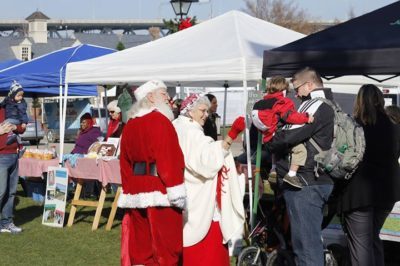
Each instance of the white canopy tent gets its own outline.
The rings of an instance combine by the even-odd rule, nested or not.
[[[67,66],[66,81],[70,83],[91,84],[140,84],[151,79],[157,78],[162,80],[169,85],[222,87],[226,81],[230,86],[241,85],[244,80],[251,81],[261,80],[261,75],[263,51],[288,43],[303,37],[304,35],[253,17],[238,11],[232,11],[222,15],[166,37],[145,44],[91,60],[87,60],[83,62],[69,63]]]
[[[256,84],[261,78],[263,59],[263,51],[277,47],[304,37],[304,35],[237,11],[232,11],[166,37],[145,44],[91,60],[87,60],[83,62],[69,63],[66,69],[66,83],[93,84],[140,84],[152,79],[160,79],[170,86],[200,86],[204,87],[244,86],[244,103],[247,103],[247,86]],[[253,175],[249,164],[248,175]],[[246,138],[247,148],[250,140]],[[244,114],[247,106],[243,106]],[[248,158],[250,158],[250,152],[248,148]],[[246,134],[250,135],[247,127]]]

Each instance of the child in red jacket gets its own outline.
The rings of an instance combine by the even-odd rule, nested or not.
[[[314,118],[306,113],[298,113],[292,100],[286,97],[286,93],[289,88],[289,84],[283,76],[275,76],[270,79],[267,84],[267,93],[261,102],[255,104],[255,108],[252,113],[253,124],[263,133],[263,143],[269,142],[275,134],[276,130],[286,124],[299,124],[312,123]],[[297,176],[297,171],[300,166],[304,166],[307,156],[307,152],[305,147],[303,144],[299,144],[291,149],[291,163],[289,171],[283,179],[283,181],[297,188],[302,188],[302,184],[300,180]],[[276,182],[275,157],[272,153],[272,167],[269,176],[269,181],[273,183]]]

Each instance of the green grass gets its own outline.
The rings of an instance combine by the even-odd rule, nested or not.
[[[121,216],[117,215],[114,221],[114,226],[111,231],[106,231],[105,226],[111,209],[111,205],[113,198],[110,194],[107,197],[100,221],[99,227],[96,231],[92,231],[91,228],[95,212],[95,208],[85,207],[79,207],[75,217],[75,222],[72,227],[56,228],[49,227],[41,224],[42,219],[43,207],[37,204],[30,198],[24,197],[21,187],[18,191],[15,215],[15,225],[23,227],[23,232],[19,234],[15,235],[4,233],[0,234],[0,265],[114,265],[120,265],[120,230]],[[69,204],[66,208],[66,213],[65,224],[66,224],[70,208]]]
[[[20,185],[17,192],[15,216],[14,221],[16,225],[23,228],[23,232],[15,235],[6,233],[0,233],[0,265],[39,265],[43,266],[64,265],[94,265],[98,266],[105,265],[120,265],[120,244],[121,220],[122,216],[117,212],[111,231],[106,231],[105,228],[113,199],[112,194],[107,194],[106,201],[102,212],[102,216],[100,220],[99,227],[95,232],[91,230],[95,212],[95,208],[87,207],[78,207],[74,223],[72,227],[67,227],[68,216],[70,209],[69,203],[66,208],[66,216],[63,228],[55,228],[42,225],[43,206],[39,205],[30,198],[24,196]],[[231,265],[235,265],[236,258],[231,258]]]

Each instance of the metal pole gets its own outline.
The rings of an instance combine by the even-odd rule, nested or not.
[[[245,116],[245,123],[246,125],[245,132],[246,151],[247,163],[248,181],[249,209],[252,210],[253,206],[253,188],[252,181],[253,177],[251,160],[250,141],[250,130],[249,132],[250,125],[250,121],[249,116],[247,113],[246,107],[248,100],[248,95],[247,80],[244,80],[243,83],[244,90]],[[253,219],[253,214],[251,210],[250,212],[250,221],[254,220]]]
[[[261,167],[260,169],[261,164],[262,138],[262,133],[258,132],[257,152],[256,157],[256,163],[255,178],[255,182],[253,206],[252,214],[251,228],[253,229],[255,226],[256,219],[257,215],[259,198],[259,192],[260,173]]]
[[[225,137],[226,127],[226,115],[227,99],[227,90],[229,86],[226,82],[224,85],[225,90],[224,94],[224,98],[223,115],[223,126],[221,134],[222,135],[222,139],[226,138]]]
[[[258,206],[259,198],[259,186],[260,178],[261,164],[262,144],[262,133],[258,131],[258,137],[256,155],[256,169],[255,182],[254,201],[253,199],[254,204],[252,212],[253,213],[252,217],[251,226],[252,230],[255,226],[255,221],[256,221],[255,217],[257,217]],[[262,78],[261,90],[265,91],[266,84],[266,80]]]
[[[104,85],[105,93],[105,107],[106,113],[105,111],[106,127],[106,135],[104,136],[107,136],[108,129],[109,125],[108,120],[109,119],[107,105],[108,107],[107,91],[106,85],[105,87]],[[117,87],[116,90],[117,92]]]
[[[34,114],[35,130],[35,138],[37,149],[39,148],[38,133],[37,121],[36,108],[36,103],[34,102],[38,99],[35,97],[33,99],[33,106]]]

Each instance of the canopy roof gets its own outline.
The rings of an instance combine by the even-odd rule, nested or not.
[[[322,75],[326,77],[332,76],[353,75],[383,75],[387,74],[400,75],[400,2],[397,2],[330,28],[329,28],[283,46],[264,52],[263,72],[262,75],[264,79],[269,76],[278,75],[290,76],[297,70],[303,67],[308,66],[315,68]]]
[[[215,18],[157,40],[112,54],[83,62],[71,63],[67,64],[67,81],[73,83],[117,84],[121,83],[138,84],[154,78],[160,79],[170,85],[179,85],[222,86],[227,82],[231,87],[235,84],[242,84],[243,80],[256,81],[261,79],[262,57],[264,49],[270,49],[298,39],[304,35],[250,16],[238,11],[231,11]]]
[[[5,69],[17,64],[21,63],[22,61],[18,59],[11,59],[9,60],[5,60],[0,62],[0,70]]]
[[[59,86],[65,84],[65,67],[68,62],[76,62],[104,55],[115,52],[115,50],[86,44],[59,50],[36,58],[30,61],[23,62],[0,71],[0,92],[7,93],[13,80],[17,81],[24,87],[24,91],[29,94],[44,95],[55,95],[59,94]],[[97,95],[97,86],[93,85],[76,85],[72,84],[69,89],[69,95]]]

